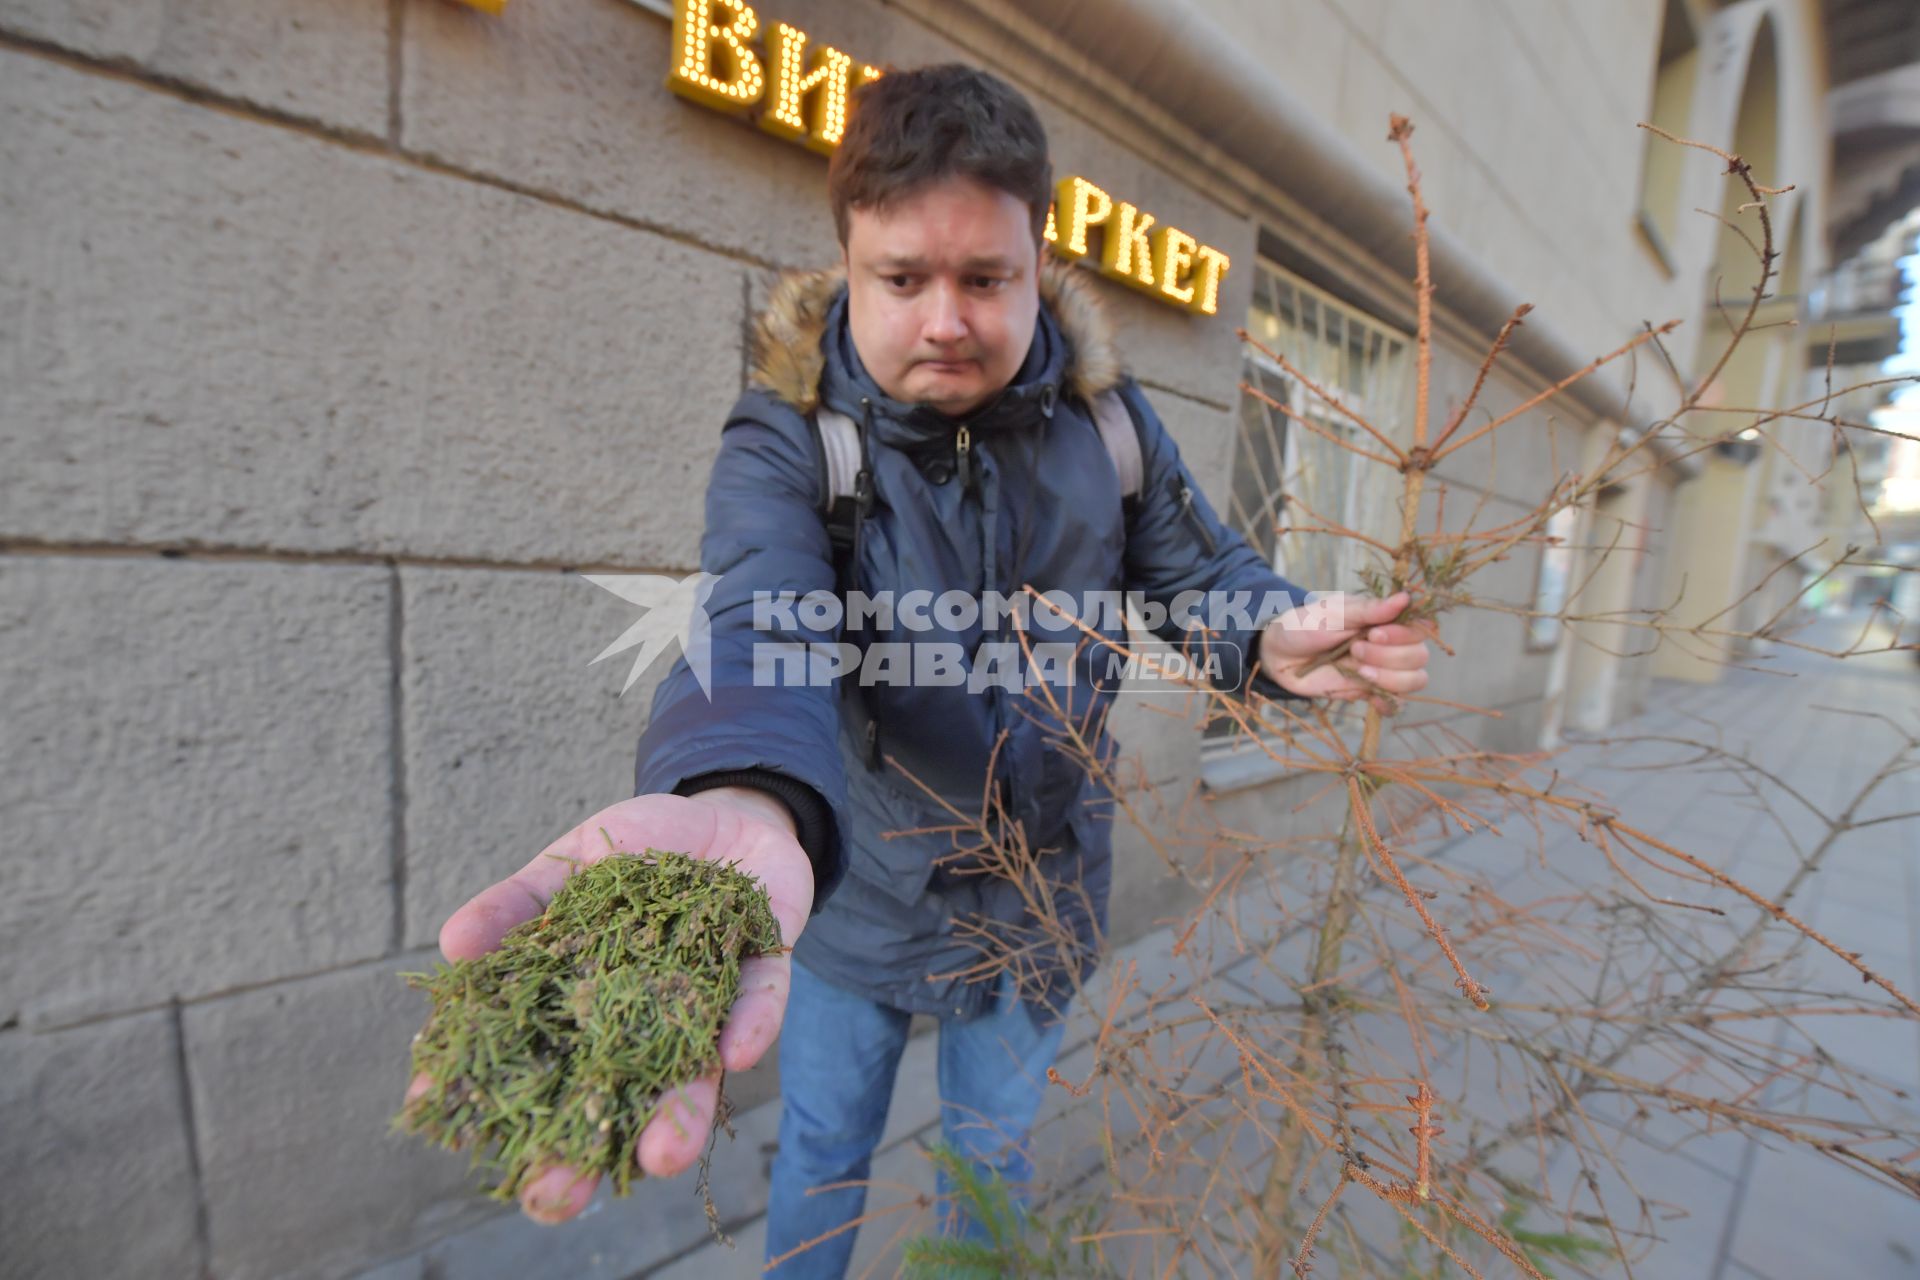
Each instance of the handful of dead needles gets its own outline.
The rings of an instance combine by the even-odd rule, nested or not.
[[[614,854],[574,870],[540,917],[517,926],[487,955],[401,976],[432,997],[433,1009],[412,1047],[412,1071],[429,1075],[433,1087],[404,1106],[394,1126],[472,1156],[472,1164],[499,1176],[492,1195],[509,1200],[540,1167],[560,1164],[610,1177],[616,1194],[625,1194],[638,1173],[636,1140],[666,1090],[719,1068],[718,1031],[737,994],[742,960],[781,950],[780,930],[760,883],[730,865],[651,849],[642,854]]]

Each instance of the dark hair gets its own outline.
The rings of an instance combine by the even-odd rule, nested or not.
[[[1017,197],[1031,209],[1035,240],[1041,240],[1052,195],[1052,173],[1045,130],[1028,100],[1008,83],[985,71],[958,64],[947,64],[889,73],[855,90],[847,131],[830,161],[828,185],[838,238],[846,245],[851,208],[883,208],[931,183],[955,176],[969,177]]]

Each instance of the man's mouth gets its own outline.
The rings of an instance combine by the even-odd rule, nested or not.
[[[936,360],[921,360],[918,367],[940,373],[956,373],[963,372],[969,369],[976,363],[972,360]]]

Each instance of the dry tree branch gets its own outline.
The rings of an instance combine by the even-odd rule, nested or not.
[[[1064,1098],[1096,1117],[1101,1206],[1065,1238],[1132,1272],[1301,1274],[1330,1259],[1342,1275],[1405,1274],[1367,1214],[1401,1231],[1408,1260],[1477,1277],[1490,1265],[1541,1275],[1510,1215],[1550,1208],[1549,1153],[1571,1152],[1577,1183],[1556,1214],[1564,1232],[1629,1273],[1659,1226],[1621,1148],[1636,1139],[1619,1106],[1778,1139],[1920,1196],[1911,1165],[1920,1125],[1869,1111],[1884,1089],[1803,1043],[1815,1018],[1920,1019],[1920,1003],[1793,901],[1846,833],[1920,819],[1919,813],[1866,814],[1875,791],[1920,765],[1920,728],[1887,719],[1900,745],[1837,813],[1824,812],[1792,777],[1715,742],[1654,733],[1619,739],[1616,750],[1661,753],[1647,768],[1690,771],[1788,834],[1811,820],[1825,828],[1773,892],[1651,821],[1626,815],[1546,751],[1495,751],[1471,741],[1463,718],[1501,712],[1434,696],[1418,721],[1368,705],[1343,711],[1214,688],[1191,668],[1167,714],[1184,722],[1203,708],[1240,755],[1295,776],[1297,825],[1281,834],[1225,826],[1199,786],[1168,802],[1143,770],[1113,756],[1104,723],[1074,712],[1081,703],[1036,685],[1017,707],[1108,796],[1114,825],[1137,833],[1195,905],[1171,919],[1156,978],[1121,964],[1100,996],[1075,978],[1086,1059],[1048,1072]],[[1410,592],[1407,620],[1439,639],[1456,612],[1558,621],[1579,651],[1643,658],[1666,644],[1734,669],[1759,669],[1735,646],[1768,643],[1789,654],[1853,659],[1896,650],[1867,623],[1848,645],[1798,631],[1801,602],[1870,557],[1817,542],[1758,568],[1690,625],[1677,620],[1689,583],[1646,605],[1597,598],[1604,566],[1645,552],[1656,517],[1612,514],[1607,493],[1747,430],[1812,484],[1822,479],[1788,447],[1793,432],[1892,434],[1841,417],[1830,357],[1823,394],[1779,409],[1707,402],[1739,345],[1756,334],[1779,260],[1768,201],[1791,189],[1762,186],[1740,158],[1710,146],[1745,196],[1735,224],[1759,272],[1743,312],[1715,299],[1728,333],[1700,355],[1701,377],[1684,378],[1665,340],[1677,323],[1649,324],[1605,356],[1493,413],[1482,402],[1530,309],[1516,309],[1473,370],[1468,395],[1433,429],[1434,327],[1428,212],[1405,118],[1392,118],[1412,211],[1415,325],[1412,420],[1392,429],[1242,333],[1321,405],[1287,406],[1250,383],[1241,392],[1361,465],[1389,468],[1398,480],[1398,530],[1288,497],[1282,533],[1337,539],[1366,555],[1369,590]],[[1557,402],[1579,379],[1624,360],[1636,396],[1643,346],[1674,380],[1673,411],[1593,445],[1576,467],[1552,443],[1555,480],[1542,500],[1516,516],[1493,505],[1496,482],[1450,504],[1435,467]],[[973,949],[960,975],[1037,982],[1047,960],[1074,957],[1073,894],[989,788],[977,817],[941,801],[957,846],[949,871],[1012,879],[1029,919],[1017,928],[958,925]],[[1582,513],[1563,599],[1553,609],[1506,602],[1476,577],[1559,537],[1549,522],[1566,510]],[[1786,1087],[1846,1100],[1865,1120],[1798,1115],[1768,1101]],[[1133,659],[1147,650],[1066,617],[1079,640]],[[1495,1073],[1493,1111],[1475,1114],[1464,1083],[1471,1067]],[[1639,1219],[1602,1193],[1602,1176],[1622,1183]],[[1263,877],[1277,885],[1248,915],[1241,915]],[[1524,1178],[1504,1162],[1519,1153],[1539,1166]],[[1060,612],[1033,584],[1028,599]]]

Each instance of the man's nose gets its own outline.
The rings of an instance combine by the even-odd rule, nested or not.
[[[965,338],[967,331],[963,300],[951,285],[942,282],[929,291],[928,303],[929,311],[925,319],[924,337],[930,342],[938,344],[952,344]]]

